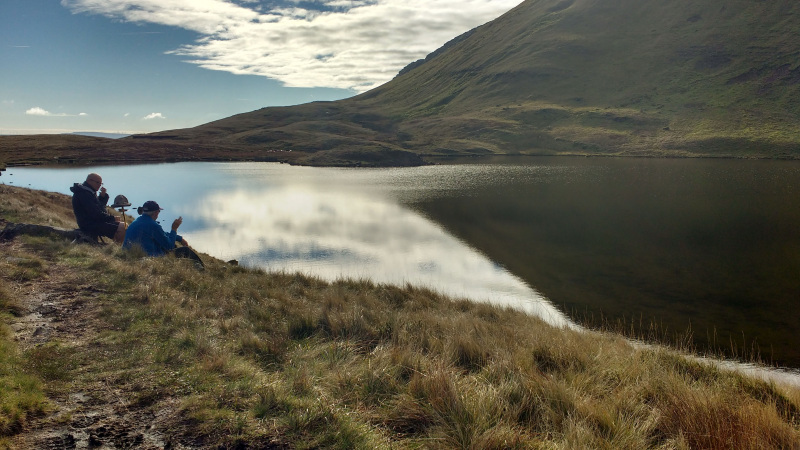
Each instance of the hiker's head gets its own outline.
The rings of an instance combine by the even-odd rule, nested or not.
[[[99,174],[95,173],[90,173],[86,179],[86,183],[96,191],[97,191],[101,188],[103,183],[102,178]]]
[[[163,210],[158,204],[157,202],[151,200],[145,202],[142,207],[137,208],[137,212],[141,215],[146,214],[152,217],[156,217],[161,210]]]

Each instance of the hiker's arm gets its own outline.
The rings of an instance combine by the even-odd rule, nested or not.
[[[97,198],[101,206],[105,207],[108,203],[110,197],[108,193],[107,192],[105,187],[101,187]]]
[[[164,231],[159,224],[153,222],[150,234],[155,247],[161,249],[164,253],[175,248],[175,241],[177,234],[174,229],[169,233],[164,232]]]
[[[172,226],[172,232],[176,234],[178,229],[182,223],[182,217],[183,216],[179,217],[173,221]],[[175,234],[175,241],[179,242],[184,246],[188,247],[188,243],[187,242],[182,236]]]

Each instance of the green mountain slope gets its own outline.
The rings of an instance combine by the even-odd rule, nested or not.
[[[187,129],[168,131],[119,139],[114,144],[148,156],[170,153],[184,158],[260,158],[324,165],[348,164],[391,165],[419,164],[425,155],[506,153],[517,154],[574,154],[798,158],[800,154],[800,2],[754,0],[527,0],[501,17],[460,36],[423,60],[410,64],[395,79],[369,92],[341,101],[266,108]]]
[[[442,54],[356,100],[379,109],[382,104],[405,120],[405,131],[437,147],[484,147],[494,152],[569,151],[632,154],[684,153],[773,155],[798,152],[800,67],[797,62],[800,51],[800,2],[733,1],[694,1],[588,0],[538,1],[528,0],[499,19],[484,26]],[[448,133],[438,138],[423,132],[430,119],[441,120],[446,130],[454,117],[469,133]]]

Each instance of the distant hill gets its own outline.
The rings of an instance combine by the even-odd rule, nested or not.
[[[129,136],[131,134],[110,133],[96,132],[74,132],[69,134],[96,137],[100,137],[112,139],[117,139]]]
[[[191,128],[127,137],[117,143],[147,150],[139,153],[167,155],[167,147],[198,158],[238,158],[244,154],[305,164],[333,165],[342,164],[383,165],[417,164],[427,155],[546,154],[799,158],[800,154],[800,2],[744,0],[527,0],[497,19],[460,36],[426,58],[408,65],[395,79],[366,93],[341,101],[266,108]]]

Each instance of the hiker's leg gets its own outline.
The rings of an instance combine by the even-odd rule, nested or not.
[[[177,247],[174,251],[174,255],[178,258],[185,258],[193,260],[199,267],[204,267],[204,264],[199,256],[193,250],[188,247]]]
[[[119,222],[115,233],[113,239],[116,242],[122,244],[124,241],[125,234],[126,230],[126,226],[123,222]]]

